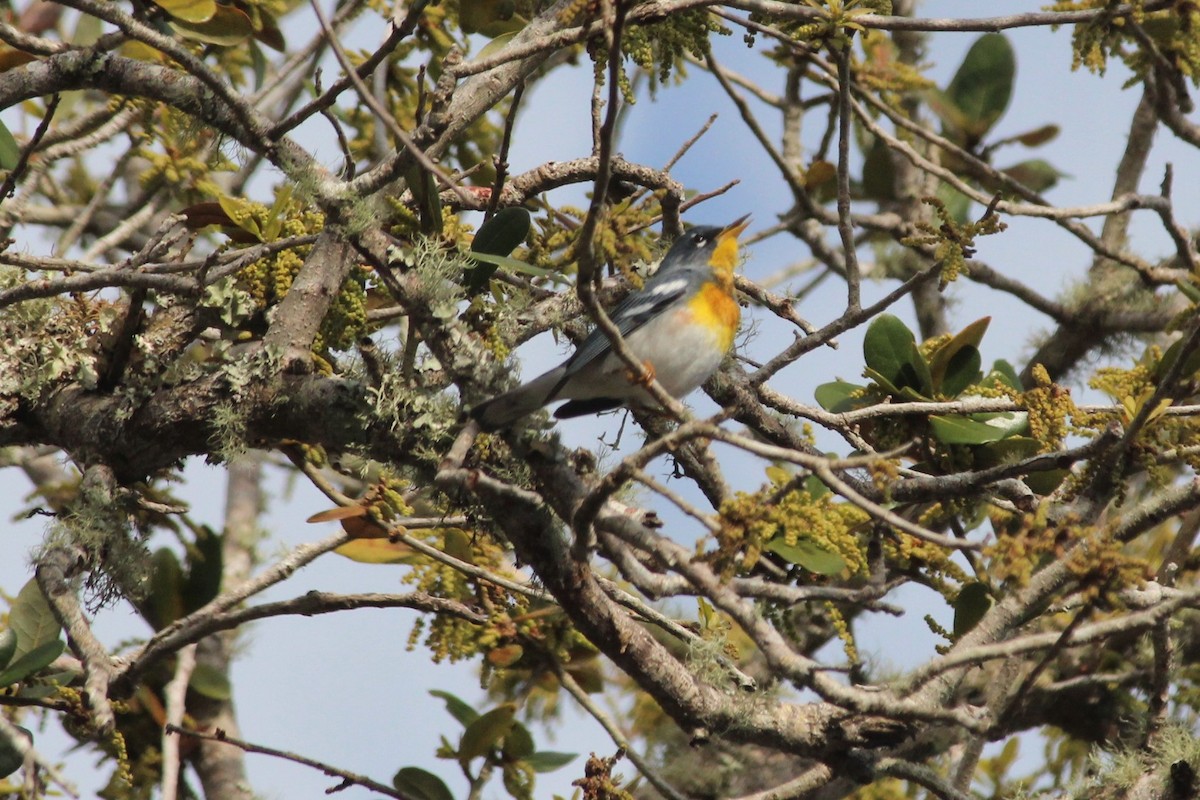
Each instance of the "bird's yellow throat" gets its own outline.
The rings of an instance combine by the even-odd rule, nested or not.
[[[720,233],[717,245],[714,250],[709,263],[713,269],[716,280],[727,291],[732,285],[733,273],[739,262],[738,253],[738,236],[749,224],[748,220],[741,220]]]

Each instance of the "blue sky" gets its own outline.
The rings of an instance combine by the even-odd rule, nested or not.
[[[298,752],[387,781],[398,767],[416,764],[444,775],[458,795],[466,785],[453,779],[454,763],[433,759],[439,735],[457,736],[458,727],[426,689],[446,688],[473,702],[482,697],[473,666],[430,665],[423,652],[404,649],[412,618],[400,611],[358,611],[350,614],[260,622],[249,631],[233,675],[243,734],[253,741]],[[1018,53],[1018,81],[1012,105],[993,133],[999,138],[1053,122],[1064,128],[1057,140],[1033,152],[1071,176],[1047,194],[1061,206],[1106,201],[1139,89],[1120,90],[1126,75],[1115,63],[1106,78],[1070,71],[1069,30],[1033,29],[1009,33]],[[712,79],[695,69],[690,81],[641,99],[628,113],[618,150],[632,161],[660,165],[716,111],[718,122],[673,171],[676,178],[697,191],[709,191],[737,178],[739,186],[689,213],[688,223],[722,223],[753,212],[756,231],[787,207],[787,193],[770,165],[749,140],[736,111]],[[575,159],[590,152],[590,66],[556,72],[526,97],[510,161],[516,173],[547,160]],[[1025,279],[1051,296],[1083,275],[1090,260],[1085,248],[1050,223],[1015,221],[1006,234],[981,240],[978,257],[1005,274]],[[1032,336],[1049,322],[1012,300],[964,283],[950,287],[955,328],[990,313],[994,321],[983,347],[985,359],[1005,357],[1018,364],[1030,353]],[[313,589],[338,592],[401,591],[401,568],[360,565],[330,554],[259,599],[285,599]],[[946,623],[948,610],[912,592],[917,607],[904,619],[865,624],[859,631],[863,651],[900,666],[925,659],[935,643],[919,617],[930,609]],[[277,475],[270,483],[271,505],[263,526],[272,536],[263,553],[269,556],[328,534],[332,528],[302,522],[328,503],[298,482],[289,490]],[[843,337],[840,350],[814,352],[780,374],[773,384],[807,402],[817,384],[839,377],[855,380],[861,370],[860,337],[853,332]],[[1200,196],[1196,157],[1161,132],[1142,190],[1155,193],[1166,161],[1174,161],[1176,195],[1183,224],[1195,224]],[[315,796],[334,782],[316,772],[262,756],[248,756],[253,787],[267,797]],[[29,576],[27,555],[40,539],[45,521],[36,518],[9,525],[0,549],[0,588],[13,595]],[[219,527],[224,474],[193,459],[182,491],[200,521]],[[557,728],[557,741],[535,731],[538,744],[547,749],[610,753],[613,747],[597,724],[576,715]],[[761,277],[808,255],[795,241],[779,238],[752,248],[745,270],[750,277]],[[942,34],[930,41],[931,75],[944,86],[977,34]],[[735,35],[717,42],[717,52],[726,66],[760,78],[776,91],[780,78]],[[102,640],[111,645],[148,632],[132,612],[119,607],[100,612],[95,623]],[[842,285],[831,280],[800,309],[817,326],[836,318],[844,301]],[[594,448],[599,434],[616,431],[618,416],[560,424],[567,442]],[[1170,252],[1153,216],[1145,212],[1133,224],[1134,248],[1149,256]],[[722,460],[738,488],[755,489],[766,465],[726,450]],[[569,782],[582,771],[580,762],[539,780],[537,797],[570,793]],[[521,352],[528,376],[562,354],[554,344],[540,340]],[[934,17],[995,9],[996,3],[926,2],[921,14]],[[27,488],[12,475],[0,490],[0,515],[8,518],[20,507]],[[791,333],[766,322],[749,346],[752,352],[774,352]],[[69,759],[67,773],[83,787],[95,786],[94,758],[77,754]],[[666,510],[671,535],[694,538],[695,529]],[[54,756],[58,747],[53,723],[38,735],[38,747]],[[583,190],[558,192],[554,202],[582,204]],[[1040,3],[1005,3],[1004,12],[1038,9]],[[757,106],[770,130],[778,130],[778,120]],[[892,286],[867,284],[867,300]],[[700,410],[712,407],[696,394],[691,401]],[[369,43],[380,27],[358,33]],[[345,798],[366,796],[361,790],[347,790]],[[1019,159],[1019,147],[999,160]],[[505,796],[497,784],[486,797]],[[903,303],[896,313],[911,316]]]

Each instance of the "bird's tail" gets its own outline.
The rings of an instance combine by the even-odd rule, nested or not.
[[[484,431],[495,431],[508,427],[522,418],[541,408],[554,399],[550,396],[562,380],[565,370],[564,366],[559,366],[529,382],[474,407],[469,413],[472,418],[476,420]]]

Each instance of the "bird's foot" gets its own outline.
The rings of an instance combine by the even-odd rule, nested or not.
[[[631,384],[636,386],[647,387],[655,380],[656,372],[652,363],[648,360],[642,361],[642,371],[639,375],[631,370],[627,371],[627,378]]]

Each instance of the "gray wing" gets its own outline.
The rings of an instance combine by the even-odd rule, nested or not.
[[[627,337],[667,307],[681,298],[687,293],[690,282],[687,276],[677,275],[656,282],[652,279],[643,290],[629,295],[608,313],[623,338]],[[609,351],[610,341],[603,331],[597,328],[588,335],[565,365],[564,381],[584,368]],[[555,390],[554,395],[561,387],[561,383]]]

